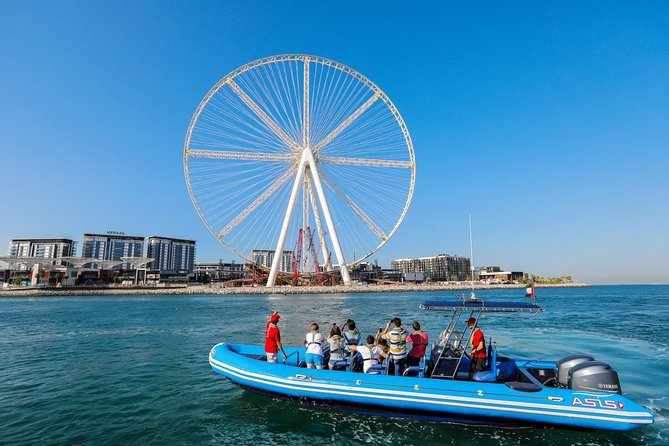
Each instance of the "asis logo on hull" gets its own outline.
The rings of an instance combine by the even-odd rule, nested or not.
[[[595,408],[614,409],[623,409],[625,405],[621,402],[613,400],[603,400],[599,398],[582,398],[574,397],[572,404],[574,406],[578,406]]]

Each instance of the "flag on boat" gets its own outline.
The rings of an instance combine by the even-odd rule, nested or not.
[[[534,288],[534,283],[533,281],[529,283],[528,283],[526,287],[526,297],[535,297]]]

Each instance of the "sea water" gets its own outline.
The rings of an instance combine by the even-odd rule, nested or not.
[[[547,311],[531,319],[487,316],[480,323],[486,337],[495,339],[500,355],[537,359],[556,359],[574,353],[587,353],[612,365],[619,373],[625,395],[655,412],[655,424],[627,433],[575,431],[545,428],[516,429],[466,426],[364,415],[293,403],[243,390],[210,369],[207,353],[218,342],[263,343],[265,322],[274,308],[280,310],[283,344],[300,346],[311,322],[319,323],[324,334],[333,323],[352,318],[364,334],[373,334],[391,318],[399,315],[407,326],[417,319],[433,340],[446,322],[443,313],[419,311],[418,306],[424,300],[461,297],[458,292],[313,295],[108,296],[74,297],[0,298],[0,444],[114,445],[123,444],[271,444],[310,445],[314,444],[489,445],[523,444],[568,445],[669,444],[669,286],[598,286],[586,288],[538,289],[539,302]],[[493,290],[477,292],[480,298],[524,301],[523,290]]]

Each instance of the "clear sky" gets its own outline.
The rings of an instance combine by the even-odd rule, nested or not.
[[[191,115],[206,92],[225,74],[254,59],[277,54],[302,53],[318,55],[347,64],[377,83],[398,107],[412,135],[418,165],[415,194],[406,219],[394,237],[371,258],[388,267],[391,259],[449,253],[469,256],[468,214],[473,215],[474,263],[547,276],[572,275],[577,280],[592,283],[669,283],[669,2],[480,2],[241,1],[123,1],[1,2],[0,29],[0,255],[13,237],[68,237],[80,241],[84,232],[124,231],[128,235],[159,235],[196,239],[199,261],[233,260],[234,256],[207,231],[194,209],[185,186],[182,161],[184,139]]]

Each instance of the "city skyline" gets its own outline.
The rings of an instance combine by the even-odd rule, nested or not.
[[[81,233],[118,229],[130,234],[156,233],[198,241],[198,261],[239,260],[204,227],[189,198],[183,174],[183,144],[188,123],[202,97],[222,77],[247,62],[275,54],[302,53],[324,56],[352,67],[376,83],[397,106],[412,136],[416,157],[416,190],[406,218],[393,238],[367,261],[388,265],[395,258],[432,256],[442,252],[469,257],[468,214],[473,218],[474,265],[498,265],[547,277],[572,275],[576,281],[592,283],[669,283],[668,241],[664,229],[669,221],[669,130],[666,126],[669,103],[669,6],[660,2],[643,5],[598,3],[584,5],[488,4],[481,6],[430,3],[420,8],[398,3],[375,5],[311,4],[309,8],[258,2],[196,5],[174,3],[98,4],[7,4],[1,23],[0,113],[0,186],[4,192],[0,240],[28,237],[77,238]]]

